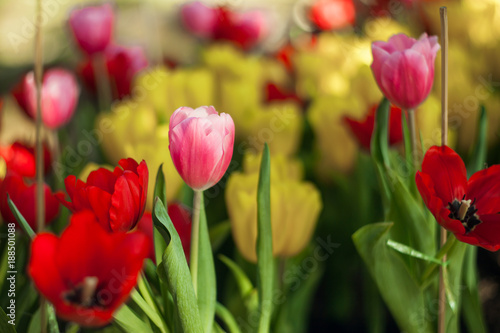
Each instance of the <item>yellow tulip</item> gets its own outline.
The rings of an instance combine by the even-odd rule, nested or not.
[[[273,255],[277,257],[291,257],[301,252],[311,239],[322,205],[320,194],[316,187],[311,183],[295,179],[297,171],[296,162],[291,162],[293,166],[289,169],[286,165],[288,161],[283,157],[278,158],[273,156],[271,160],[271,219],[273,239]],[[234,172],[229,178],[226,190],[226,201],[229,215],[231,220],[233,237],[239,250],[246,259],[255,263],[257,259],[255,250],[257,235],[257,199],[258,172],[256,168],[256,158],[245,158],[245,172]]]
[[[120,159],[131,157],[138,161],[145,159],[149,170],[149,180],[147,209],[152,210],[154,185],[158,168],[162,163],[166,181],[167,200],[171,200],[175,198],[183,183],[173,164],[168,147],[168,124],[158,124],[155,110],[146,104],[139,104],[131,99],[117,104],[110,113],[101,115],[97,119],[96,127],[102,134],[102,149],[112,164],[116,164]]]

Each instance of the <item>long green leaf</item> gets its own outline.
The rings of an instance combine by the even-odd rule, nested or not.
[[[36,235],[32,228],[31,227],[26,220],[19,211],[13,201],[11,200],[9,195],[7,193],[7,199],[9,207],[22,229],[26,232],[30,238],[34,238]]]
[[[154,190],[154,198],[158,197],[165,205],[167,205],[166,194],[166,188],[164,174],[162,169],[164,164],[161,164],[158,169],[156,177],[155,185]],[[163,254],[165,250],[166,246],[165,240],[161,236],[156,228],[153,228],[154,239],[155,255],[157,266],[161,262]]]
[[[254,290],[254,286],[243,270],[233,261],[229,258],[221,254],[219,258],[230,270],[234,277],[237,283],[240,294],[243,298],[247,297]]]
[[[464,261],[463,276],[463,280],[465,284],[465,288],[462,292],[462,312],[464,315],[465,322],[469,332],[483,333],[487,332],[486,327],[485,320],[483,315],[481,303],[479,299],[478,286],[477,265],[476,261],[477,255],[477,247],[468,244]]]
[[[487,113],[485,107],[481,105],[480,115],[478,121],[477,134],[476,141],[471,159],[467,168],[468,175],[469,177],[474,173],[484,168],[486,160],[487,146],[487,140],[488,124]]]
[[[219,303],[217,303],[216,306],[216,313],[217,317],[219,317],[225,325],[229,332],[230,333],[241,333],[241,331],[234,317],[229,310]]]
[[[159,328],[160,332],[165,333],[169,331],[166,327],[156,309],[149,304],[141,295],[135,288],[131,293],[131,298],[141,309],[155,325]]]
[[[144,333],[153,333],[152,328],[148,325],[133,312],[127,305],[123,305],[114,315],[115,323],[122,328],[125,332],[130,333],[135,333],[139,332]]]
[[[202,324],[195,294],[189,270],[180,238],[168,215],[164,203],[156,197],[153,212],[153,220],[156,228],[164,238],[167,245],[161,263],[158,267],[158,271],[163,270],[163,273],[159,273],[161,279],[166,279],[177,310],[177,318],[183,332],[188,333],[203,333]]]
[[[389,239],[387,242],[387,245],[397,251],[403,254],[416,258],[426,261],[435,263],[439,265],[446,265],[447,263],[448,262],[443,263],[443,262],[433,257],[420,252],[410,247],[400,243],[393,241]]]
[[[12,323],[16,321],[8,317],[4,311],[3,308],[0,307],[0,332],[5,333],[16,333],[15,327]],[[10,321],[11,323],[8,322]]]
[[[264,149],[261,164],[259,178],[257,200],[258,214],[257,259],[258,274],[257,277],[257,285],[259,297],[259,310],[260,316],[258,330],[259,333],[269,333],[272,310],[272,297],[273,289],[274,269],[272,251],[272,235],[271,218],[270,195],[270,156],[269,149],[266,142]]]
[[[205,333],[210,333],[212,329],[215,312],[216,302],[216,281],[214,263],[205,210],[204,199],[203,193],[200,193],[200,211],[199,236],[198,259],[197,297],[199,310]]]
[[[393,223],[375,223],[363,227],[354,233],[353,238],[354,243],[358,252],[364,261],[380,292],[382,297],[392,314],[398,324],[400,329],[409,333],[420,332],[432,332],[432,327],[426,306],[423,293],[418,283],[410,272],[402,256],[391,249],[387,246],[387,242]]]

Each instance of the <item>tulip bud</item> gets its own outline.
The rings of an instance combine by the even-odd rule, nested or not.
[[[49,129],[56,129],[68,123],[73,115],[77,104],[79,93],[79,88],[76,79],[72,73],[62,68],[54,68],[47,71],[44,75],[42,85],[42,94],[41,98],[42,110],[42,121]],[[37,110],[36,93],[36,88],[35,84],[34,73],[30,72],[25,76],[23,84],[23,89],[27,112],[35,120]]]
[[[429,95],[434,79],[434,63],[437,52],[440,48],[436,36],[428,37],[425,32],[418,40],[409,37],[404,34],[398,34],[391,37],[388,42],[379,41],[373,42],[372,47],[373,61],[371,67],[375,78],[379,87],[385,96],[394,104],[404,109],[414,109],[424,101]]]
[[[232,158],[235,132],[234,123],[230,115],[223,113],[219,115],[213,106],[203,106],[196,109],[188,107],[181,107],[171,115],[169,127],[169,147],[172,159],[177,170],[186,183],[195,190],[203,191],[215,185],[222,177],[227,169]]]
[[[217,18],[216,11],[212,8],[205,6],[201,1],[195,1],[190,3],[185,4],[181,9],[181,16],[183,23],[188,30],[192,33],[198,36],[206,38],[211,37],[217,22]]]
[[[114,17],[112,8],[108,3],[101,6],[94,6],[72,11],[69,21],[70,26],[76,40],[83,51],[90,55],[100,52],[103,52],[110,43],[112,36],[113,25]]]

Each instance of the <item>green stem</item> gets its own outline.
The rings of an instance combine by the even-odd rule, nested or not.
[[[452,248],[456,243],[456,239],[454,235],[450,235],[447,240],[446,242],[441,248],[436,256],[437,261],[438,260],[443,260],[443,258],[446,258],[446,255]],[[434,271],[438,266],[442,266],[435,263],[432,263],[428,265],[426,269],[422,275],[423,289],[427,285],[426,281],[430,281],[430,279],[429,278]]]
[[[111,90],[109,77],[107,69],[105,57],[103,53],[96,53],[92,58],[92,65],[94,73],[94,79],[96,84],[97,96],[99,107],[99,111],[106,111],[110,108],[112,99],[112,94]]]
[[[415,117],[415,111],[412,109],[408,109],[407,112],[407,119],[410,135],[411,149],[414,169],[415,171],[419,169],[420,163],[420,159],[418,150],[417,145],[416,124]]]
[[[191,238],[190,261],[190,267],[191,275],[196,296],[198,291],[198,280],[197,282],[198,274],[198,265],[199,243],[200,215],[200,211],[201,197],[204,192],[195,190],[194,192],[193,205],[192,233]]]

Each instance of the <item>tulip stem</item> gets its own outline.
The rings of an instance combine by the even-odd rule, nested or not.
[[[36,128],[35,137],[36,178],[36,202],[35,206],[36,210],[36,231],[41,232],[44,226],[45,210],[43,170],[43,150],[41,137],[42,127],[42,104],[41,100],[42,90],[43,64],[42,29],[42,0],[36,0],[35,50],[34,59],[34,68],[36,91],[36,111],[35,124]],[[46,317],[47,313],[46,304],[44,297],[40,295],[40,321],[41,333],[45,333],[47,330],[47,322]]]
[[[447,7],[440,7],[441,35],[442,52],[441,57],[442,61],[441,84],[442,91],[441,92],[442,122],[442,146],[446,146],[448,143],[448,90],[448,28]],[[440,268],[439,287],[439,291],[438,298],[439,296],[438,329],[438,333],[444,333],[446,330],[446,296],[444,279],[446,267],[443,264]],[[443,247],[447,240],[447,231],[442,227],[440,229],[440,246]],[[447,261],[446,253],[442,258],[443,262]]]
[[[198,271],[198,262],[199,246],[200,212],[201,207],[200,207],[203,191],[194,190],[193,205],[192,233],[191,236],[190,262],[190,268],[192,280],[195,292],[195,295],[197,295],[197,289],[198,281],[197,283]]]
[[[407,121],[409,129],[410,134],[411,146],[412,155],[414,171],[418,170],[420,165],[419,160],[419,155],[417,147],[416,123],[415,118],[415,111],[412,109],[408,109],[407,112]]]
[[[106,59],[104,53],[100,52],[92,56],[92,66],[94,73],[94,78],[96,85],[97,96],[99,109],[100,112],[110,109],[112,99],[112,95],[107,67],[106,64]]]

